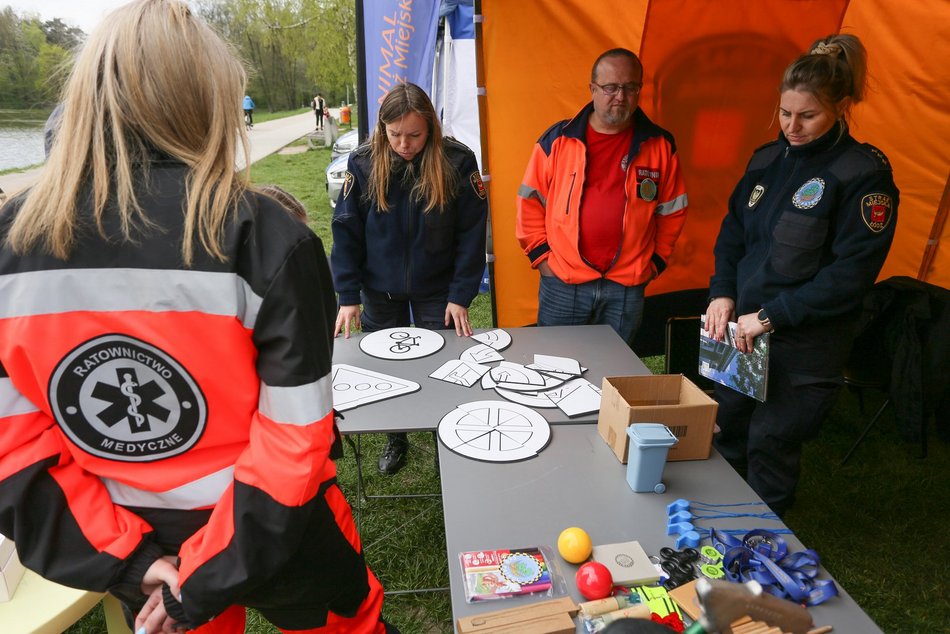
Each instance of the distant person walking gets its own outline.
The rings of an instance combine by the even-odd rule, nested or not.
[[[245,123],[248,129],[253,128],[253,111],[255,107],[254,101],[252,99],[249,95],[245,95],[243,101],[243,107],[245,118]]]
[[[322,130],[324,126],[324,116],[326,105],[325,101],[321,94],[317,94],[312,101],[312,108],[314,109],[316,120],[316,130]]]

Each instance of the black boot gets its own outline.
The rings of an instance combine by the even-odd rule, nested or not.
[[[388,434],[388,441],[378,462],[378,468],[381,474],[392,475],[398,472],[405,465],[408,448],[408,439],[405,433]]]

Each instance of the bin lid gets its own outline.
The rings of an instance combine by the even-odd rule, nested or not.
[[[627,427],[627,433],[631,441],[641,446],[670,446],[679,441],[667,426],[659,423],[636,423]]]

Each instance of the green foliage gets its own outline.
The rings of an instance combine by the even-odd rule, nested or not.
[[[215,27],[240,53],[248,66],[249,90],[259,107],[273,110],[294,108],[308,103],[320,91],[331,104],[347,94],[347,86],[353,86],[355,81],[355,10],[353,0],[200,0],[197,4],[199,13]]]
[[[78,29],[66,27],[58,20],[41,23],[37,17],[19,16],[9,6],[0,11],[0,107],[15,108],[33,108],[54,105],[58,100],[66,75],[65,71],[71,58],[69,50],[80,41],[82,32]]]

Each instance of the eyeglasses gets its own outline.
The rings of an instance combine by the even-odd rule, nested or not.
[[[629,94],[638,95],[642,86],[642,82],[637,83],[633,82],[623,84],[611,83],[603,85],[591,82],[596,86],[607,96],[613,96],[622,90],[624,93]]]

